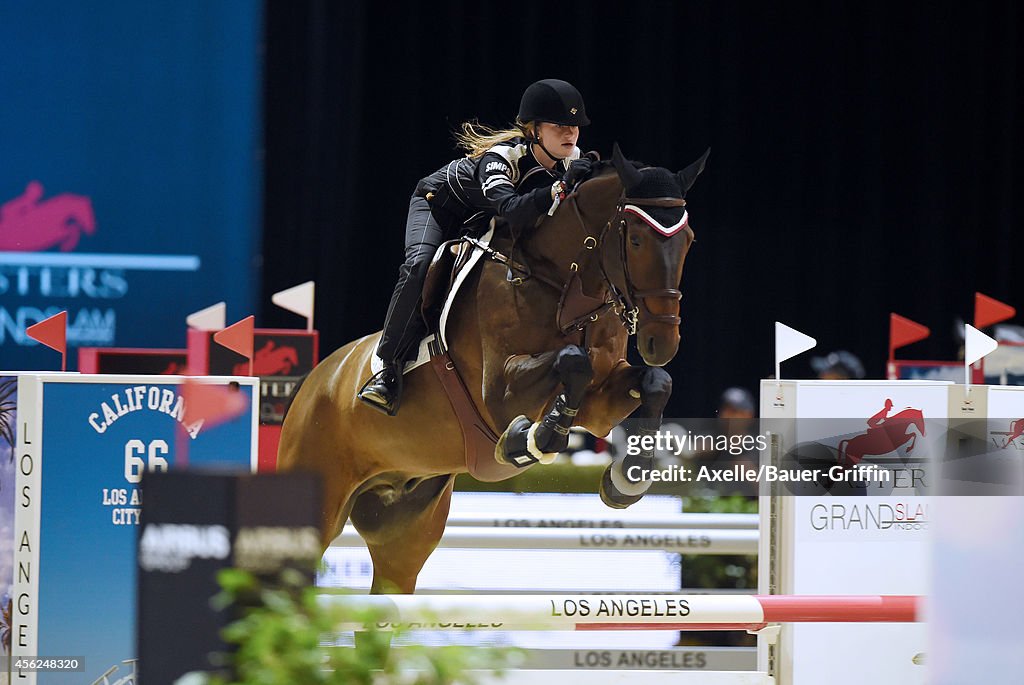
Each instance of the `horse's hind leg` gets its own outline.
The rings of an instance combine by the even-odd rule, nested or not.
[[[593,374],[591,362],[585,350],[575,345],[569,345],[558,352],[552,366],[563,387],[563,392],[557,396],[553,406],[540,422],[535,423],[527,416],[519,416],[510,423],[497,444],[495,454],[497,461],[523,467],[537,462],[548,463],[554,454],[567,448],[569,429],[574,422]],[[514,375],[516,370],[506,370],[507,375]]]
[[[653,445],[655,440],[648,440],[649,449],[644,447],[644,436],[653,436],[660,428],[664,409],[671,394],[672,386],[671,376],[661,368],[650,367],[645,369],[640,379],[640,405],[622,425],[627,435],[627,445],[631,442],[637,446],[633,454],[628,451],[625,456],[609,465],[602,477],[599,494],[605,504],[613,508],[625,508],[640,500],[650,487],[653,481],[637,476],[645,470],[653,470],[655,463]]]
[[[373,564],[374,571],[371,592],[377,594],[387,592],[410,593],[414,592],[419,572],[443,535],[448,516],[454,481],[454,475],[443,475],[425,479],[410,479],[399,492],[388,490],[370,490],[361,494],[356,498],[350,519],[366,542]]]

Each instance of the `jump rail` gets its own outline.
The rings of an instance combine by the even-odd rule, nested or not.
[[[665,515],[648,514],[625,516],[610,515],[604,516],[587,513],[577,516],[568,516],[563,512],[558,516],[540,517],[535,514],[525,515],[511,511],[469,511],[461,513],[453,512],[447,520],[447,526],[493,528],[541,528],[630,529],[636,528],[651,529],[757,529],[759,524],[759,514],[727,513],[685,513]]]
[[[770,623],[799,622],[859,623],[864,622],[906,623],[919,621],[921,598],[914,596],[801,596],[628,595],[437,595],[352,595],[322,594],[319,601],[359,610],[379,612],[378,626],[433,630],[578,630],[760,630]],[[350,630],[362,627],[357,623],[344,623],[339,629]]]
[[[686,554],[733,554],[756,555],[759,536],[757,529],[705,529],[679,530],[599,528],[499,528],[456,526],[447,529],[438,546],[444,548],[499,549],[571,549],[630,550],[634,549],[661,550]],[[364,543],[354,530],[346,529],[331,545],[339,547],[361,547]]]

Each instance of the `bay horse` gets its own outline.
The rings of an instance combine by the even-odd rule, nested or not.
[[[659,167],[640,168],[625,159],[616,145],[612,163],[598,162],[593,173],[535,227],[518,234],[500,225],[487,248],[492,252],[470,273],[448,314],[447,339],[451,362],[460,373],[473,404],[498,439],[493,456],[510,476],[565,449],[570,424],[602,437],[630,415],[633,435],[656,432],[671,391],[671,376],[661,368],[675,356],[679,343],[679,285],[685,258],[694,238],[685,208],[685,195],[703,168],[709,151],[678,174]],[[418,573],[444,533],[455,474],[468,471],[461,425],[438,376],[428,365],[415,368],[405,375],[401,412],[392,418],[360,402],[355,395],[371,373],[371,361],[380,336],[379,332],[344,345],[318,364],[298,387],[283,423],[278,460],[279,469],[313,471],[323,484],[322,543],[326,548],[349,519],[367,543],[374,567],[371,592],[414,592]],[[625,464],[651,467],[654,450],[635,449],[626,462],[620,458],[605,471],[600,490],[606,505],[622,508],[640,499],[652,481],[627,478]],[[633,366],[626,361],[627,343],[632,333],[645,366]]]

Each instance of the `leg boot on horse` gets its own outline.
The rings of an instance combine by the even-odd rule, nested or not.
[[[550,463],[557,453],[567,448],[569,431],[580,408],[588,385],[593,377],[593,371],[590,360],[585,350],[573,344],[559,351],[552,366],[563,388],[563,392],[556,397],[552,407],[540,422],[535,423],[524,415],[516,417],[501,436],[495,450],[495,458],[501,463],[524,466],[534,463]]]
[[[652,479],[643,477],[643,473],[656,467],[653,447],[644,447],[645,443],[653,445],[653,439],[644,440],[645,436],[652,438],[660,428],[664,409],[671,395],[672,387],[672,377],[661,368],[647,368],[642,378],[639,391],[641,403],[639,408],[622,424],[627,436],[627,446],[632,443],[636,446],[632,453],[628,447],[624,456],[614,461],[604,472],[599,492],[602,500],[609,507],[623,509],[640,500],[652,484]]]

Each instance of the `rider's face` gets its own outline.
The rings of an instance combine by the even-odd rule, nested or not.
[[[552,154],[561,159],[569,157],[575,148],[579,135],[579,126],[565,126],[541,121],[537,126],[537,136],[545,148]]]

